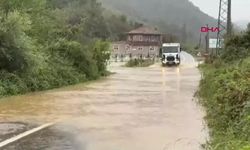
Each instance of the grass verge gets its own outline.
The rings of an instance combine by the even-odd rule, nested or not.
[[[203,74],[203,78],[200,83],[200,89],[198,93],[200,101],[206,110],[206,115],[205,119],[209,127],[210,139],[205,146],[205,149],[210,150],[250,150],[250,58],[247,58],[241,61],[232,63],[225,63],[217,61],[212,64],[204,64],[200,66],[200,68]]]

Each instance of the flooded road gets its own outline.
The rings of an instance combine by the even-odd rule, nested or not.
[[[200,75],[193,57],[187,53],[183,52],[182,56],[183,64],[179,67],[162,68],[159,63],[147,68],[126,68],[116,64],[110,65],[110,70],[117,73],[105,79],[95,82],[87,84],[73,86],[55,90],[24,95],[20,96],[5,98],[0,101],[0,122],[18,122],[28,123],[34,125],[39,125],[57,120],[60,120],[55,126],[35,134],[5,148],[7,150],[39,150],[43,149],[50,150],[60,150],[64,149],[71,150],[168,150],[199,150],[206,136],[202,120],[203,114],[193,98],[199,83]]]

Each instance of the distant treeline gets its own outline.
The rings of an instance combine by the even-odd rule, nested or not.
[[[157,27],[162,33],[170,35],[176,39],[176,37],[178,42],[195,44],[199,43],[200,32],[200,28],[208,24],[212,27],[217,26],[217,21],[213,18],[203,12],[191,2],[188,0],[99,0],[108,8],[116,12],[119,12],[125,14],[135,20],[143,21],[142,22],[151,26]],[[205,41],[203,37],[201,41]],[[213,36],[212,34],[209,35]]]

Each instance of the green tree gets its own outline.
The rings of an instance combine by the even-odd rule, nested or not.
[[[20,13],[16,11],[14,12],[10,12],[5,18],[5,19],[0,22],[0,69],[2,70],[6,70],[10,72],[18,71],[22,71],[26,69],[31,66],[31,59],[32,51],[34,47],[32,40],[28,35],[27,37],[26,31],[30,30],[30,26],[31,22],[29,16],[26,14],[20,14]]]
[[[116,16],[111,14],[116,21],[112,22],[111,17],[106,15],[100,3],[95,0],[5,0],[1,0],[0,3],[0,77],[0,96],[18,94],[33,91],[49,89],[66,85],[73,84],[92,79],[96,79],[107,72],[106,67],[110,54],[109,49],[109,43],[106,39],[116,39],[112,37],[119,37],[121,33],[127,32],[134,24],[128,21],[125,16]]]

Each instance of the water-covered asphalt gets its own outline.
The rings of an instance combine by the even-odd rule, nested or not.
[[[182,56],[182,65],[178,67],[168,67],[162,68],[160,64],[156,64],[150,67],[144,68],[128,68],[122,67],[118,64],[113,64],[108,68],[112,71],[117,73],[105,79],[87,84],[83,84],[50,91],[29,94],[25,95],[6,98],[0,100],[0,122],[5,123],[16,122],[28,123],[32,125],[38,125],[57,120],[61,120],[55,126],[32,135],[5,148],[7,150],[102,150],[199,150],[201,145],[205,140],[206,134],[202,120],[203,114],[200,108],[193,97],[198,87],[200,75],[193,57],[183,51]],[[8,131],[8,127],[0,125],[0,131]],[[18,124],[23,128],[22,124]]]

